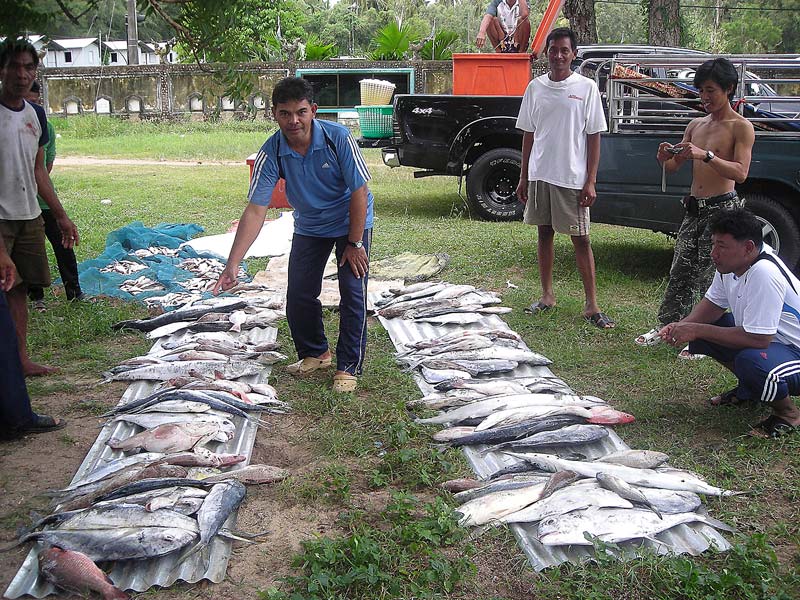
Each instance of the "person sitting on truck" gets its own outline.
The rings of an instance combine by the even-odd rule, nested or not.
[[[481,22],[476,41],[477,48],[484,48],[487,34],[494,50],[499,53],[527,53],[531,30],[529,19],[529,10],[526,0],[491,0]]]
[[[773,438],[793,432],[800,424],[800,411],[790,397],[800,393],[800,281],[762,239],[762,225],[754,215],[745,209],[718,210],[707,225],[712,238],[711,259],[716,268],[712,283],[704,297],[687,317],[663,327],[658,333],[659,338],[676,347],[688,343],[690,352],[708,355],[730,370],[738,379],[737,387],[710,399],[712,405],[736,404],[748,401],[759,401],[771,405],[773,413],[753,428],[751,435]]]
[[[585,293],[584,318],[599,328],[613,328],[616,324],[598,307],[595,285],[595,265],[589,237],[590,213],[589,208],[596,200],[595,186],[600,154],[600,132],[606,131],[606,123],[598,88],[594,81],[571,71],[570,65],[576,56],[577,42],[575,34],[569,28],[556,28],[547,36],[546,43],[549,71],[530,82],[524,94],[516,126],[523,131],[522,154],[519,183],[516,190],[517,197],[525,206],[523,221],[538,228],[537,252],[542,294],[526,311],[535,314],[552,309],[556,302],[553,286],[554,233],[570,234]]]
[[[711,283],[715,270],[710,256],[711,234],[708,228],[709,218],[719,210],[741,207],[743,203],[738,197],[734,184],[744,182],[748,174],[755,135],[752,124],[732,108],[731,103],[738,81],[738,73],[732,63],[723,57],[705,61],[696,71],[694,82],[707,115],[692,120],[687,127],[681,142],[675,145],[663,142],[658,146],[657,159],[669,173],[676,172],[687,160],[693,163],[691,194],[683,199],[685,215],[678,231],[668,284],[658,314],[659,326],[636,338],[635,342],[643,347],[661,342],[658,332],[667,323],[678,321],[687,315],[698,298]],[[679,358],[694,359],[699,357],[685,348],[678,354]]]

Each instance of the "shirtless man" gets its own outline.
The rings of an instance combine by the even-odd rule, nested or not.
[[[476,45],[479,49],[484,47],[487,35],[493,49],[498,53],[527,53],[531,30],[529,19],[529,9],[526,0],[491,0],[482,19],[476,39]]]
[[[691,161],[693,172],[691,195],[683,199],[686,213],[679,229],[667,287],[658,315],[659,326],[637,337],[635,341],[638,345],[649,346],[661,342],[658,331],[667,324],[679,321],[688,315],[700,295],[710,286],[715,270],[711,257],[711,237],[708,227],[709,218],[719,210],[738,208],[743,205],[735,189],[735,184],[744,182],[748,174],[755,135],[752,123],[733,110],[731,103],[738,81],[738,72],[728,59],[718,58],[704,62],[697,70],[693,82],[699,93],[703,108],[709,114],[695,119],[688,125],[681,142],[675,145],[663,142],[658,146],[657,159],[669,173],[676,172],[686,161]],[[684,348],[678,356],[685,359],[702,358]]]

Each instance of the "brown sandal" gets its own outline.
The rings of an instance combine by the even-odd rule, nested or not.
[[[297,362],[289,365],[285,369],[287,373],[294,375],[303,376],[311,373],[317,370],[327,368],[331,366],[332,362],[330,356],[326,359],[322,359],[314,357],[306,357]]]
[[[339,393],[350,393],[355,391],[357,387],[357,377],[348,373],[337,373],[333,378],[332,391]]]

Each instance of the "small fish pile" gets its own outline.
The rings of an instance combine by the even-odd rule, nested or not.
[[[147,258],[155,256],[177,257],[181,255],[181,248],[172,248],[164,246],[151,246],[146,248],[140,248],[130,253],[139,258]]]
[[[148,291],[155,291],[164,290],[165,288],[162,284],[145,276],[141,276],[135,279],[127,279],[120,284],[119,289],[130,294],[137,294]]]
[[[115,260],[99,270],[100,272],[105,273],[131,274],[148,268],[147,266],[141,263],[130,260]]]
[[[171,308],[180,307],[185,305],[202,299],[202,294],[193,294],[185,292],[171,292],[166,294],[158,296],[151,296],[144,299],[145,305],[149,308]]]
[[[561,562],[572,552],[568,547],[591,545],[594,539],[612,543],[646,540],[673,550],[656,536],[679,525],[697,524],[728,532],[732,528],[704,514],[699,494],[724,497],[737,493],[713,486],[695,474],[666,466],[668,455],[654,451],[625,449],[610,427],[634,422],[634,416],[617,410],[596,396],[580,395],[545,368],[552,361],[528,348],[517,333],[495,325],[499,320],[487,316],[480,307],[493,306],[487,295],[485,304],[476,297],[484,293],[472,287],[440,283],[423,283],[392,291],[376,303],[398,348],[397,360],[411,370],[419,370],[418,381],[426,396],[407,402],[410,411],[437,411],[434,415],[415,419],[418,423],[445,426],[433,435],[434,442],[465,448],[468,457],[487,480],[460,479],[443,484],[459,503],[460,525],[467,526],[526,525],[521,535],[530,535],[544,547],[560,547],[556,556],[543,560]],[[436,325],[460,323],[464,327],[437,327],[434,335],[421,328],[430,337],[408,340],[408,325],[393,326],[393,319],[410,319]],[[428,321],[430,314],[474,315],[463,320]]]

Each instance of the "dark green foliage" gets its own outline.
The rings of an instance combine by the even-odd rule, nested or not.
[[[457,585],[475,572],[469,559],[474,550],[462,544],[467,533],[458,526],[451,510],[443,500],[437,499],[423,507],[423,514],[418,513],[418,502],[413,496],[403,493],[395,493],[387,507],[377,515],[374,523],[368,522],[364,513],[350,513],[341,524],[347,529],[347,534],[337,538],[319,538],[302,543],[303,551],[294,558],[293,566],[302,570],[302,575],[284,578],[283,591],[273,588],[259,594],[263,600],[347,600],[383,598],[436,598],[453,591]],[[453,546],[458,546],[458,552],[447,552]]]
[[[443,30],[436,33],[433,39],[430,39],[425,42],[420,51],[420,57],[424,60],[450,60],[452,57],[452,47],[458,39],[458,34],[453,31]]]

